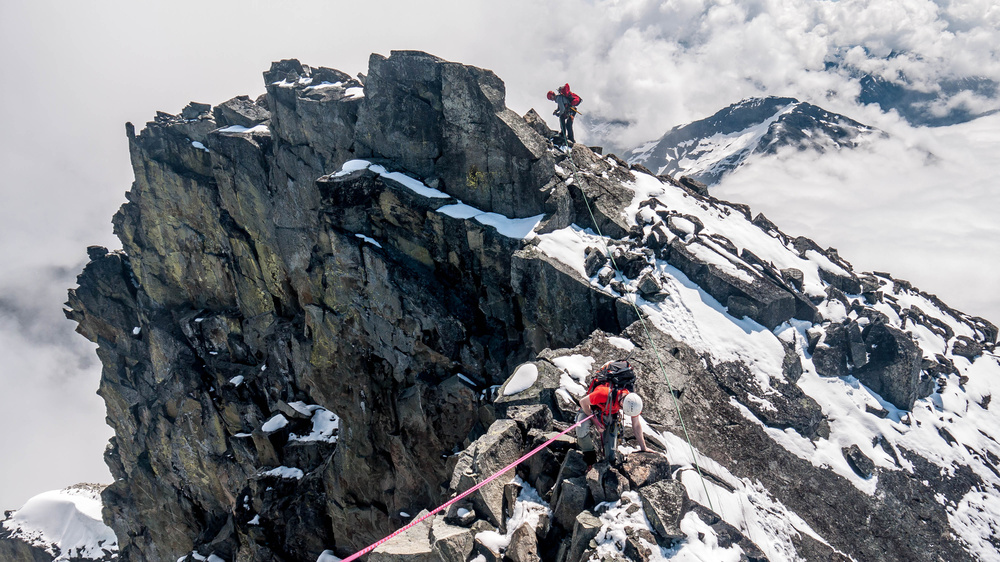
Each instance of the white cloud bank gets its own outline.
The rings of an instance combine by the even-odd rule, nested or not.
[[[875,139],[866,150],[846,150],[825,154],[803,153],[790,149],[740,169],[713,188],[713,193],[723,199],[750,203],[753,212],[762,212],[790,235],[806,235],[824,246],[833,246],[858,269],[885,271],[914,283],[919,289],[939,295],[950,306],[1000,325],[1000,299],[995,291],[1000,282],[1000,195],[997,172],[1000,167],[1000,113],[963,124],[937,129],[914,129],[898,123],[888,139]]]

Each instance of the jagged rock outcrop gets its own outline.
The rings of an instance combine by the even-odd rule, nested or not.
[[[504,84],[491,72],[408,51],[373,56],[365,77],[281,60],[265,73],[266,94],[261,99],[235,98],[215,107],[193,103],[178,116],[160,114],[139,133],[127,126],[135,182],[113,223],[124,250],[87,249],[91,259],[66,305],[81,334],[96,343],[104,367],[100,390],[116,433],[106,457],[116,481],[104,491],[105,518],[118,535],[122,561],[217,556],[229,560],[314,560],[353,553],[497,471],[573,423],[578,397],[593,366],[629,353],[637,369],[652,453],[631,453],[623,466],[587,465],[570,435],[516,468],[520,482],[499,478],[371,555],[386,560],[534,559],[575,561],[598,555],[640,557],[702,539],[756,561],[800,551],[805,557],[901,560],[973,559],[950,519],[973,490],[991,486],[992,448],[963,439],[976,458],[949,473],[890,431],[850,449],[842,424],[851,415],[871,416],[903,435],[922,426],[895,410],[843,412],[815,389],[831,374],[839,392],[857,382],[919,419],[916,401],[967,374],[974,359],[995,348],[997,329],[883,274],[859,274],[831,248],[788,237],[764,217],[678,182],[577,145],[568,154],[546,143],[537,115],[520,118],[504,106]],[[747,519],[716,511],[712,494],[746,502],[775,525],[738,528],[726,522]],[[911,341],[907,322],[941,338],[936,356]],[[616,520],[627,538],[618,544],[600,530]],[[983,392],[974,401],[985,412],[990,402]]]

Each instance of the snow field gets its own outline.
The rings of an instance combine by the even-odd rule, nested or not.
[[[106,551],[117,552],[117,539],[112,529],[104,524],[101,516],[102,504],[98,490],[85,487],[74,487],[68,489],[45,492],[30,499],[2,525],[16,538],[43,549],[54,557],[57,562],[72,558],[97,559],[104,557]]]

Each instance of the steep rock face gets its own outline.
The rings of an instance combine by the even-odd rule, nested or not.
[[[358,156],[384,157],[441,187],[450,194],[474,206],[512,217],[525,217],[542,213],[547,194],[544,187],[553,173],[553,157],[546,152],[545,140],[522,118],[506,108],[504,83],[491,71],[449,62],[420,52],[396,51],[388,58],[372,54],[365,86],[368,100],[358,120],[356,135]]]
[[[994,485],[996,453],[984,439],[960,433],[972,457],[923,448],[927,431],[951,435],[931,404],[967,404],[968,423],[988,414],[989,399],[960,387],[988,376],[997,328],[956,311],[886,274],[859,274],[831,248],[788,237],[764,217],[675,180],[576,145],[569,154],[545,144],[533,125],[503,108],[503,84],[492,73],[414,52],[394,52],[389,58],[373,55],[367,77],[282,60],[265,73],[267,94],[256,102],[237,97],[215,108],[193,103],[178,116],[161,114],[139,134],[127,127],[136,180],[114,222],[124,251],[89,248],[91,260],[70,295],[67,314],[97,346],[104,368],[100,390],[116,433],[106,457],[116,480],[104,493],[105,518],[118,535],[122,560],[170,560],[214,554],[228,560],[312,560],[351,554],[476,483],[571,424],[589,372],[603,362],[632,352],[654,451],[617,468],[600,463],[589,471],[572,437],[565,437],[517,468],[521,483],[499,479],[373,554],[373,559],[407,560],[467,557],[579,560],[596,554],[641,557],[702,542],[752,560],[821,559],[948,560],[973,559],[966,548],[990,548],[955,536],[956,521],[990,500],[969,495]],[[596,543],[602,526],[625,520],[626,544]],[[748,503],[752,518],[724,508]],[[656,513],[654,528],[635,514]],[[534,372],[526,389],[519,377]]]
[[[81,333],[97,343],[105,369],[100,391],[118,435],[106,457],[117,480],[105,493],[108,518],[121,538],[125,559],[174,559],[198,547],[227,556],[307,558],[334,544],[345,550],[362,546],[390,531],[402,512],[437,501],[449,477],[444,457],[462,443],[477,418],[475,393],[453,375],[466,372],[480,386],[501,380],[512,361],[551,344],[545,333],[527,329],[521,319],[565,315],[562,302],[532,290],[526,302],[511,285],[512,257],[524,243],[480,222],[435,211],[456,201],[447,194],[426,198],[407,186],[415,180],[402,174],[361,169],[332,176],[351,155],[382,105],[357,91],[361,85],[340,72],[281,61],[265,75],[269,124],[245,127],[266,114],[238,100],[225,105],[249,121],[218,128],[209,107],[193,103],[180,117],[161,114],[139,136],[127,127],[136,181],[114,223],[125,253],[96,248],[68,304]],[[471,140],[477,153],[505,156],[513,167],[529,173],[527,146],[538,145],[537,134],[502,107],[502,84],[488,71],[457,66],[419,53],[401,53],[377,62],[369,74],[394,93],[428,65],[449,68],[445,104],[499,114],[491,128],[512,120],[505,133]],[[400,124],[394,131],[392,138],[363,145],[373,155],[402,154],[422,138],[424,124]],[[616,317],[566,317],[560,344],[600,327],[620,330]],[[278,512],[263,495],[278,484],[282,505],[297,516],[275,518],[265,531],[250,522]],[[552,264],[545,256],[525,256],[518,262],[526,283]],[[528,181],[501,166],[485,167],[502,179],[493,194]],[[583,286],[574,291],[600,310],[613,309],[614,298],[593,294]],[[339,430],[331,435],[315,429],[322,411],[339,415]],[[484,201],[514,215],[513,204],[532,200],[511,194]],[[480,86],[457,88],[455,73],[490,90],[485,106]],[[446,133],[439,142],[461,144],[461,133]],[[395,70],[402,73],[398,87],[388,88]],[[429,173],[427,162],[402,162]],[[533,165],[555,160],[544,152]],[[289,476],[302,482],[288,493]],[[287,464],[300,472],[273,471]]]

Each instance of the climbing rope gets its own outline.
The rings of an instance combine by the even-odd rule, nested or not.
[[[643,314],[636,304],[637,297],[630,299],[626,297],[625,299],[634,309],[639,319],[645,334],[651,345],[661,373],[668,386],[673,405],[692,456],[695,467],[701,480],[706,497],[709,503],[709,508],[715,511],[707,486],[704,475],[699,465],[696,453],[682,416],[674,389],[667,375],[657,346],[651,335]],[[617,275],[616,279],[620,278],[623,284],[626,280],[617,264],[604,236],[601,231],[583,187],[580,190],[596,231],[601,240],[607,255]]]
[[[370,552],[395,537],[405,532],[414,526],[454,504],[517,466],[554,442],[560,437],[592,418],[596,414],[592,414],[570,426],[510,464],[492,475],[487,479],[424,515],[415,519],[406,525],[380,540],[342,560],[342,562],[350,562]]]

